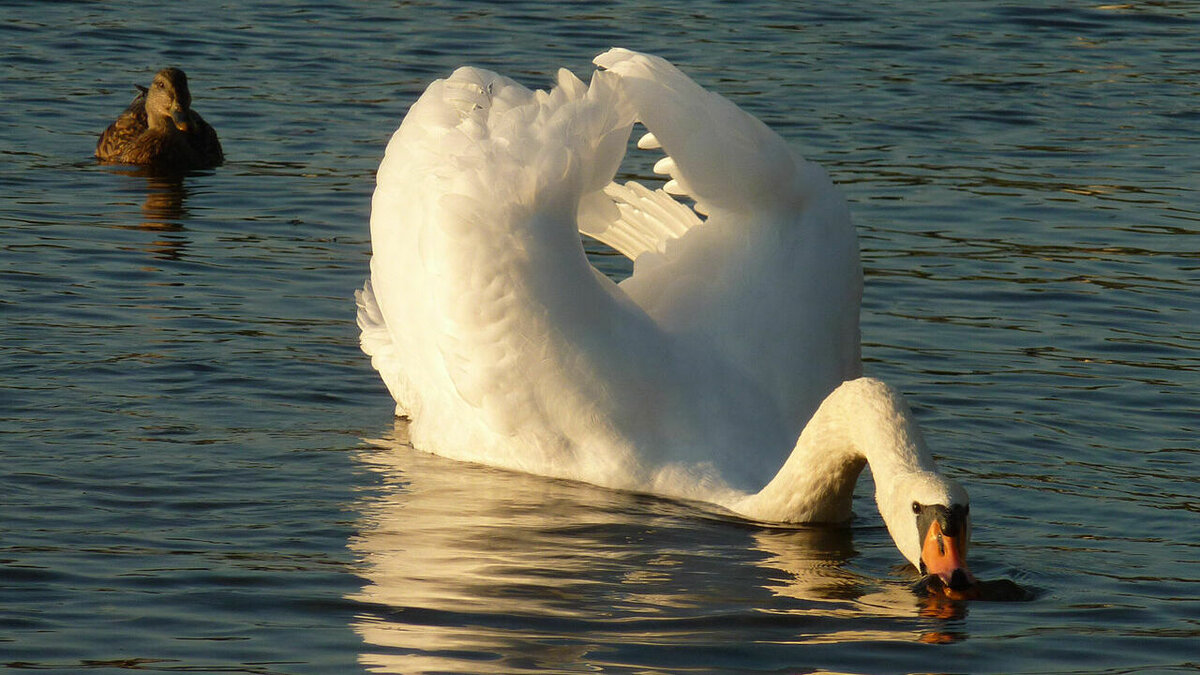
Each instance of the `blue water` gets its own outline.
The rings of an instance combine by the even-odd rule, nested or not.
[[[779,672],[1192,673],[1200,662],[1200,494],[1196,445],[1200,386],[1200,95],[1200,7],[1194,3],[992,3],[653,3],[214,3],[7,3],[0,22],[0,663],[8,670],[288,673]],[[659,53],[768,122],[828,169],[850,197],[867,271],[863,318],[865,368],[907,393],[943,466],[971,489],[975,527],[972,566],[981,577],[1011,579],[1032,592],[1030,602],[936,602],[917,593],[862,484],[850,529],[769,529],[690,505],[450,462],[409,449],[387,393],[357,347],[352,292],[367,274],[369,202],[375,166],[405,110],[429,81],[464,63],[487,66],[539,87],[562,65],[586,74],[591,56],[613,44]],[[196,107],[220,133],[228,163],[172,183],[93,164],[95,138],[160,66],[185,68]],[[596,264],[618,276],[624,267],[597,251]]]

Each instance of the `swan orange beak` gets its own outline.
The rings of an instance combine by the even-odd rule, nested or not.
[[[945,534],[939,522],[935,520],[930,523],[922,548],[921,561],[924,572],[938,577],[944,585],[948,595],[952,597],[966,597],[965,592],[975,587],[977,582],[966,566],[964,541],[962,537],[949,536]]]

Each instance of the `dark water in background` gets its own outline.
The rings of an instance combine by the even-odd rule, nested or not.
[[[819,3],[373,3],[194,3],[135,7],[122,3],[5,3],[0,35],[0,666],[13,670],[292,673],[375,672],[1192,672],[1200,661],[1200,490],[1197,486],[1200,233],[1200,7],[1195,3],[872,3],[836,10]],[[767,121],[829,169],[852,199],[867,275],[863,325],[867,370],[907,392],[943,465],[971,488],[976,526],[973,566],[983,578],[1010,578],[1038,593],[1030,603],[935,604],[918,596],[862,485],[854,527],[844,530],[758,528],[697,507],[449,462],[404,448],[388,396],[357,347],[351,293],[367,273],[369,200],[375,166],[403,113],[429,80],[469,61],[542,86],[560,65],[585,74],[592,55],[614,44],[660,53]],[[196,107],[221,132],[228,164],[169,184],[94,165],[89,157],[99,132],[159,66],[187,69]]]

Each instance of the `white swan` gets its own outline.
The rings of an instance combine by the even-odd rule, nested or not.
[[[662,58],[614,49],[594,59],[601,68],[588,86],[563,69],[551,91],[533,91],[489,71],[465,67],[427,87],[392,138],[378,172],[371,217],[371,278],[357,295],[362,346],[397,402],[397,413],[410,416],[413,445],[444,456],[617,488],[712,502],[755,520],[788,522],[829,522],[849,519],[853,487],[865,463],[872,467],[879,509],[899,550],[915,565],[959,589],[972,581],[963,561],[970,530],[966,492],[938,472],[900,395],[876,379],[862,378],[858,321],[862,281],[857,242],[844,198],[822,169],[793,153],[783,139],[729,101],[704,90]],[[662,191],[612,183],[636,119],[650,130],[638,145],[667,153],[655,169],[672,177]],[[618,285],[594,269],[585,257],[579,231],[605,242],[635,261],[633,275]],[[667,193],[686,194],[695,200],[694,211]]]

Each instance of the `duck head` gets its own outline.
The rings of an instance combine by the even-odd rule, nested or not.
[[[887,490],[876,492],[879,510],[895,543],[903,555],[924,575],[937,576],[948,591],[961,593],[975,586],[976,581],[966,565],[966,556],[971,531],[969,501],[966,491],[955,482],[934,471],[916,471],[896,477]]]
[[[157,73],[146,93],[145,106],[147,117],[147,122],[150,127],[171,125],[186,133],[190,127],[189,111],[191,100],[186,74],[182,70],[175,68],[165,68]]]

